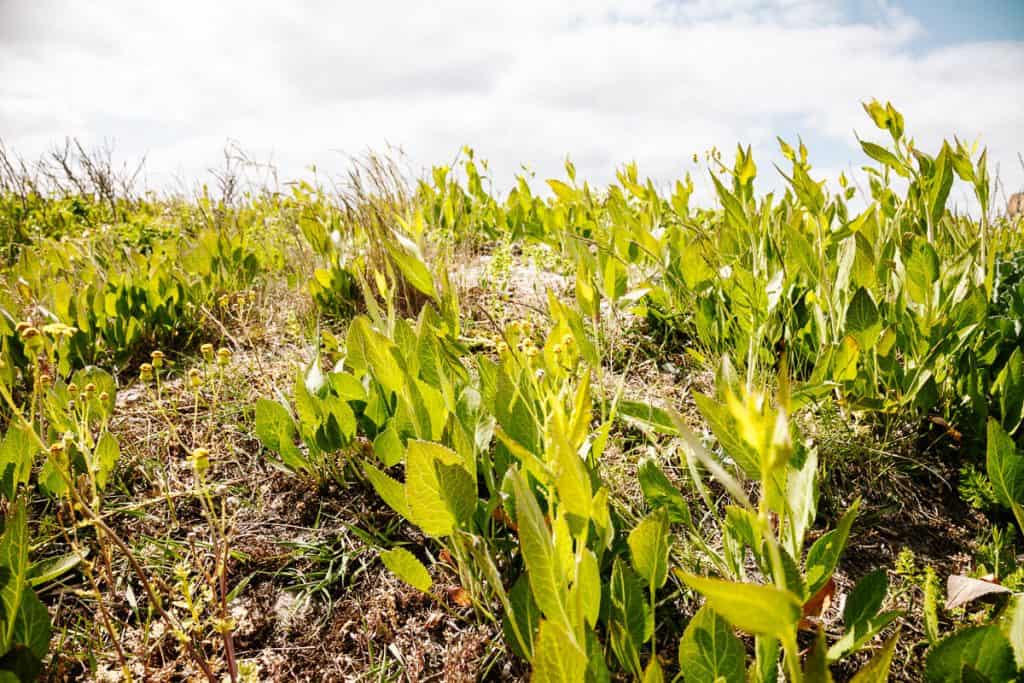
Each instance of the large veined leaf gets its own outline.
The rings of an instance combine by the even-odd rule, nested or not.
[[[8,429],[0,446],[0,493],[8,499],[14,499],[18,486],[28,481],[37,448],[34,441],[26,430],[17,424],[12,424]]]
[[[546,618],[569,627],[569,621],[565,603],[565,573],[555,550],[550,532],[532,491],[517,471],[509,470],[514,491],[516,516],[520,541],[520,548],[527,570],[534,599]]]
[[[653,616],[649,612],[638,577],[620,558],[616,558],[613,564],[611,582],[609,589],[609,621],[608,626],[611,645],[621,665],[637,677],[641,677],[640,650],[653,631]]]
[[[27,586],[23,588],[22,598],[12,634],[12,642],[18,645],[25,646],[40,660],[47,654],[51,637],[51,624],[49,612],[31,588]]]
[[[711,608],[736,627],[751,634],[769,636],[785,640],[792,638],[801,615],[801,601],[792,592],[770,585],[743,583],[679,573],[680,578],[690,587],[704,595]]]
[[[997,380],[1000,410],[1002,417],[1002,424],[1011,435],[1024,423],[1024,350],[1017,348],[1012,353]]]
[[[294,471],[301,471],[308,468],[308,463],[302,453],[295,445],[296,428],[293,420],[287,409],[278,402],[260,398],[256,405],[255,412],[255,434],[264,446],[280,455],[283,464]]]
[[[856,340],[861,349],[869,349],[875,346],[881,333],[882,327],[882,322],[875,303],[866,289],[862,287],[856,291],[847,308],[846,315],[846,332]]]
[[[438,297],[431,274],[423,260],[422,255],[417,244],[398,231],[393,231],[394,240],[383,240],[384,245],[406,281],[422,293],[437,301]]]
[[[18,499],[10,507],[4,521],[3,533],[0,537],[0,568],[7,578],[0,588],[0,614],[4,615],[0,623],[0,652],[6,653],[15,643],[13,639],[18,615],[25,592],[26,578],[28,571],[28,553],[30,541],[27,525],[24,500]]]
[[[908,170],[905,165],[893,154],[883,147],[879,145],[866,141],[861,140],[860,144],[864,152],[873,159],[893,169],[895,172],[904,177],[908,177]]]
[[[381,560],[390,571],[411,586],[425,593],[429,592],[432,582],[431,578],[425,566],[410,552],[402,548],[394,548],[380,553]]]
[[[663,586],[668,576],[669,532],[668,512],[666,508],[659,508],[640,521],[629,534],[628,541],[633,567],[648,585],[652,593]]]
[[[908,254],[905,255],[906,287],[911,299],[918,303],[924,303],[930,296],[933,283],[939,278],[939,258],[931,244],[922,238],[915,238],[912,243]]]
[[[900,633],[898,628],[893,634],[866,664],[851,678],[851,683],[883,683],[888,680],[891,664]]]
[[[858,498],[850,507],[840,520],[836,528],[820,537],[812,546],[808,552],[806,560],[806,572],[807,592],[813,596],[831,577],[845,548],[851,527],[859,509],[860,502]]]
[[[369,463],[364,463],[364,473],[378,495],[387,505],[404,518],[411,521],[411,514],[407,503],[405,489],[402,483],[392,478]]]
[[[120,457],[120,449],[116,438],[108,431],[104,431],[97,443],[93,455],[94,459],[95,475],[97,486],[101,489],[105,488],[111,474],[114,470]]]
[[[735,423],[725,406],[702,394],[694,392],[693,397],[698,408],[727,455],[735,461],[749,478],[758,479],[761,472],[760,464],[757,456],[738,434]]]
[[[528,577],[522,573],[508,594],[509,608],[503,616],[502,626],[506,642],[517,655],[528,660],[532,660],[534,639],[541,617],[536,604],[532,596]]]
[[[674,523],[691,524],[690,511],[685,499],[679,489],[675,487],[657,465],[653,458],[643,458],[638,469],[637,478],[645,498],[652,508],[664,507],[668,510],[669,522]]]
[[[964,628],[939,642],[928,653],[925,668],[925,679],[931,683],[958,683],[969,680],[974,681],[1008,682],[1014,680],[1017,672],[1013,651],[1009,642],[996,625]]]
[[[686,683],[742,683],[746,680],[745,663],[745,649],[743,643],[735,634],[731,625],[715,613],[708,605],[704,605],[694,616],[689,623],[679,644],[678,656],[680,671]]]
[[[476,485],[462,464],[462,459],[453,451],[438,443],[416,440],[410,440],[407,446],[405,495],[411,521],[422,529],[427,535],[438,537],[450,535],[459,523],[468,518],[468,512],[476,502]]]
[[[1024,456],[1018,453],[1013,440],[996,420],[990,418],[987,429],[987,446],[986,469],[995,494],[1000,503],[1010,508],[1014,513],[1019,525],[1024,529],[1024,509],[1021,504],[1024,499]]]
[[[590,549],[585,549],[580,556],[576,570],[576,580],[573,589],[580,604],[579,613],[583,614],[585,620],[591,627],[597,623],[601,604],[602,586],[598,561],[596,556]]]
[[[587,663],[586,653],[572,638],[568,630],[557,622],[546,620],[540,623],[534,649],[533,669],[531,681],[538,683],[576,683],[584,680]]]

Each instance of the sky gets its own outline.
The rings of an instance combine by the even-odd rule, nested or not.
[[[751,145],[759,168],[758,186],[771,191],[782,183],[771,163],[783,164],[775,137],[805,140],[817,178],[833,178],[867,163],[854,136],[883,141],[860,106],[871,97],[890,101],[904,114],[907,128],[921,149],[936,151],[942,139],[955,135],[989,149],[990,173],[998,172],[1007,194],[1024,189],[1024,44],[1024,0],[654,0],[563,2],[532,0],[500,3],[475,0],[336,2],[71,2],[0,0],[0,141],[28,160],[74,136],[90,147],[105,144],[126,164],[146,155],[146,183],[157,190],[208,179],[208,170],[222,164],[224,146],[233,140],[254,159],[273,162],[283,179],[305,175],[313,163],[325,177],[342,172],[352,156],[389,147],[402,149],[411,173],[454,161],[465,144],[489,162],[496,190],[507,190],[525,167],[536,180],[564,176],[563,161],[571,157],[580,178],[605,184],[625,162],[636,161],[642,174],[663,185],[692,171],[701,197],[708,197],[707,171],[691,158],[715,146],[730,160],[738,143]],[[958,188],[950,199],[970,205],[965,188]]]

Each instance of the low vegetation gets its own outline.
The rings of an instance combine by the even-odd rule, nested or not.
[[[528,679],[540,681],[1012,681],[1024,668],[1024,568],[1017,565],[1024,518],[1024,224],[998,210],[985,155],[955,139],[929,154],[917,148],[893,106],[872,101],[864,107],[878,134],[862,142],[867,186],[818,178],[803,143],[782,140],[784,192],[758,194],[756,160],[740,146],[730,167],[716,149],[705,155],[715,206],[694,206],[689,175],[665,191],[628,164],[602,189],[578,179],[572,163],[538,195],[524,177],[504,196],[490,190],[487,166],[466,149],[459,163],[410,180],[386,157],[368,156],[331,187],[314,178],[281,186],[244,186],[238,159],[191,199],[141,194],[103,158],[68,149],[31,169],[0,149],[0,400],[0,498],[5,520],[0,545],[0,680],[211,680]],[[975,195],[975,217],[951,211],[948,200],[956,181]]]

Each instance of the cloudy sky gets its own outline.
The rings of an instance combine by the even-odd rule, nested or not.
[[[147,158],[147,181],[158,188],[177,178],[195,179],[218,163],[227,140],[236,140],[255,158],[274,160],[284,176],[301,175],[312,162],[326,172],[342,170],[347,155],[392,145],[403,148],[413,169],[451,161],[465,144],[490,161],[497,189],[505,189],[524,165],[539,179],[559,175],[567,154],[588,180],[607,182],[622,162],[636,159],[642,172],[663,183],[693,168],[692,156],[713,146],[732,151],[738,141],[753,146],[765,187],[777,187],[775,134],[790,140],[802,135],[821,177],[863,164],[853,133],[878,137],[859,104],[872,97],[891,100],[905,114],[909,131],[926,150],[952,134],[988,147],[1008,192],[1024,188],[1024,172],[1017,154],[1024,150],[1024,8],[1023,0],[651,0],[566,2],[523,0],[500,3],[477,0],[322,2],[67,2],[0,0],[0,140],[28,159],[72,135],[91,145],[111,141],[118,159]]]

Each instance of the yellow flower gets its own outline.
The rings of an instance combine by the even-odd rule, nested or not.
[[[193,450],[189,458],[190,461],[197,475],[203,475],[209,468],[209,453],[208,449],[200,447]]]
[[[165,357],[162,351],[156,350],[151,353],[152,367],[158,369],[163,366],[163,362]]]
[[[203,343],[200,348],[203,358],[208,362],[212,362],[214,358],[214,348],[212,344],[208,343]]]

